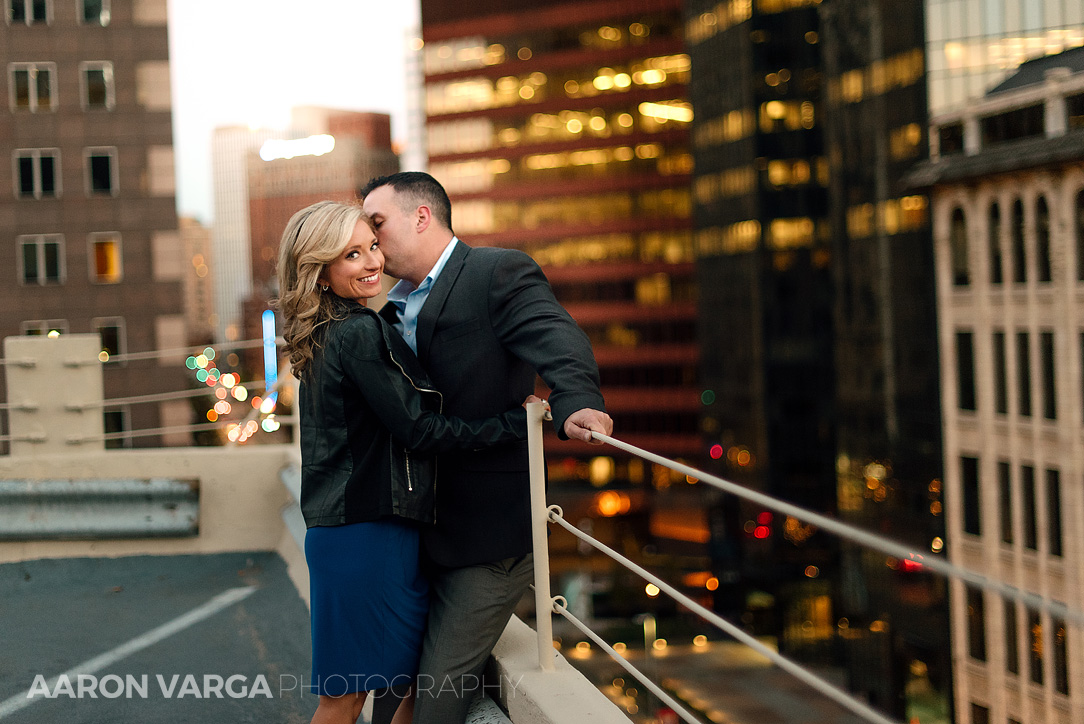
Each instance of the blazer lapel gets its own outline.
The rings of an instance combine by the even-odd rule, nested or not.
[[[396,305],[389,301],[386,301],[384,305],[376,312],[390,325],[394,325],[398,320],[397,310]]]
[[[429,349],[437,320],[463,266],[465,259],[471,248],[459,239],[419,313],[417,328],[417,342],[418,356],[424,366],[428,361]]]

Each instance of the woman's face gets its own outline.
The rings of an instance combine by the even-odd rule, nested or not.
[[[318,280],[320,284],[329,286],[334,293],[343,298],[358,301],[376,296],[382,292],[381,275],[384,265],[384,258],[374,234],[366,222],[359,221],[340,256],[325,267]]]

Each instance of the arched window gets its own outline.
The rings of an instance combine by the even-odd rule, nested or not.
[[[1024,220],[1024,211],[1022,201],[1018,199],[1014,203],[1012,208],[1011,229],[1012,262],[1013,268],[1013,281],[1017,283],[1023,283],[1027,282],[1025,235]]]
[[[1003,261],[1000,238],[1001,234],[1001,215],[999,206],[996,202],[990,205],[989,213],[988,236],[990,275],[990,283],[997,286],[1003,282],[1003,274],[1002,265]]]
[[[1052,278],[1051,259],[1050,224],[1050,218],[1048,205],[1044,197],[1039,197],[1036,208],[1036,254],[1038,282],[1050,282]]]
[[[953,212],[951,220],[950,231],[951,263],[953,284],[957,286],[966,286],[970,284],[968,262],[968,248],[967,227],[964,213],[961,208],[956,208]]]
[[[1075,241],[1077,256],[1077,276],[1078,280],[1084,280],[1084,189],[1077,194],[1075,206]]]

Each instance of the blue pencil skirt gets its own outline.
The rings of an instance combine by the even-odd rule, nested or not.
[[[428,609],[428,583],[419,571],[419,528],[408,523],[388,519],[340,526],[308,528],[306,536],[305,552],[310,574],[310,607],[313,669],[311,690],[319,695],[338,696],[412,682],[416,675]]]

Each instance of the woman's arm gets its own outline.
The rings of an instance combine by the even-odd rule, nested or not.
[[[411,380],[392,358],[386,347],[382,332],[378,326],[382,322],[372,317],[354,317],[347,321],[339,353],[344,373],[357,387],[368,404],[397,441],[412,451],[435,453],[459,449],[475,449],[525,439],[527,430],[525,408],[518,407],[494,417],[470,421],[444,416],[425,409],[422,396],[436,392],[423,392],[415,387]]]

